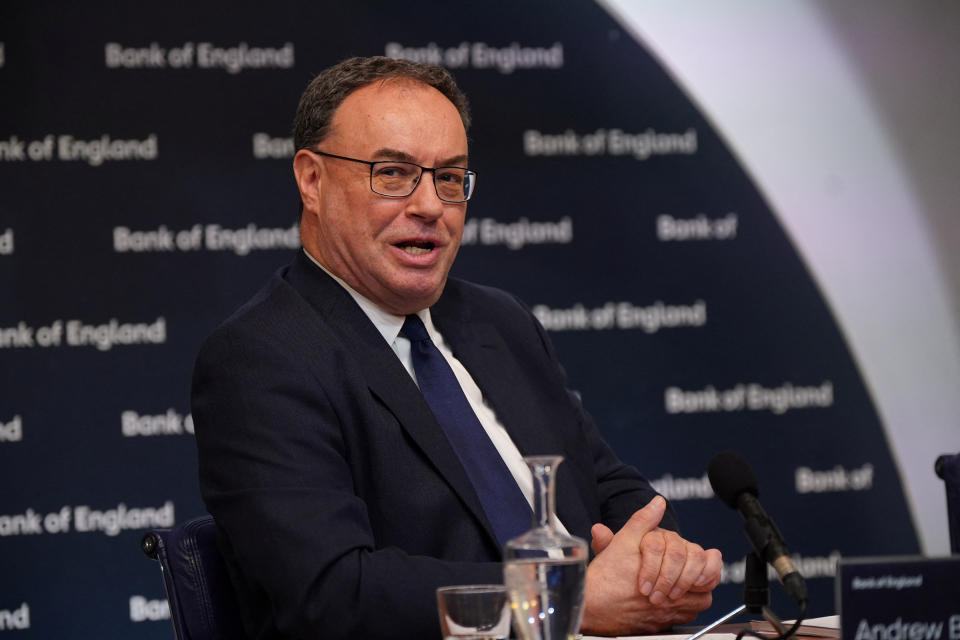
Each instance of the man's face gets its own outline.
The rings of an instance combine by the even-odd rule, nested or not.
[[[305,182],[300,179],[300,168],[309,166],[317,174],[315,187],[309,180],[306,192],[316,188],[316,199],[304,197],[303,244],[310,254],[354,289],[388,311],[403,315],[431,306],[441,294],[461,241],[466,205],[440,201],[434,187],[432,172],[425,172],[413,193],[406,198],[388,198],[375,194],[370,187],[370,170],[368,165],[301,152],[310,158],[297,158],[295,165],[303,194]],[[347,97],[335,113],[330,134],[317,148],[324,152],[366,160],[404,160],[428,167],[467,166],[467,141],[464,127],[456,107],[435,88],[405,79],[392,79],[363,87]]]

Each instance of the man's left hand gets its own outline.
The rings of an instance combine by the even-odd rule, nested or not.
[[[717,549],[704,550],[700,545],[687,541],[675,532],[657,527],[643,536],[640,543],[641,566],[638,575],[638,587],[641,594],[649,597],[651,604],[659,605],[667,599],[676,600],[688,592],[710,592],[718,585],[721,577],[722,555]],[[600,523],[593,525],[591,547],[597,555],[611,543],[614,533],[607,527]]]

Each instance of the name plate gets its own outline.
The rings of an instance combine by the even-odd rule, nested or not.
[[[839,562],[836,580],[837,609],[841,617],[841,637],[845,640],[960,640],[960,555],[948,558],[898,557],[844,558]]]

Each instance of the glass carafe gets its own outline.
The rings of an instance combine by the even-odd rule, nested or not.
[[[582,539],[562,533],[555,528],[555,472],[563,458],[559,456],[534,456],[523,458],[533,474],[534,499],[533,529],[507,542],[504,548],[504,581],[510,596],[515,631],[522,640],[568,640],[577,636],[583,612],[585,578],[588,555],[586,542]]]

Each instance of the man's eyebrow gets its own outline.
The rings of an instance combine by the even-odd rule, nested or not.
[[[446,166],[444,167],[456,166],[467,167],[468,155],[458,155],[453,157],[445,159],[437,166]]]
[[[388,148],[382,148],[374,152],[374,158],[380,159],[381,158],[409,162],[413,162],[413,156],[405,152]]]
[[[387,159],[414,163],[416,164],[414,157],[405,152],[389,148],[382,148],[374,152],[374,158],[379,159]],[[459,155],[444,159],[436,165],[438,166],[466,166],[468,156],[464,154]]]

